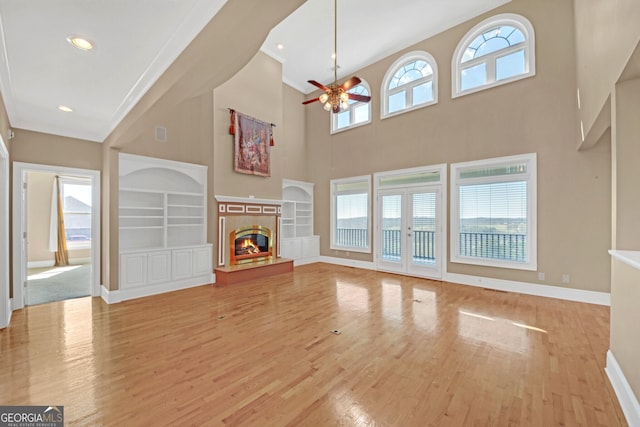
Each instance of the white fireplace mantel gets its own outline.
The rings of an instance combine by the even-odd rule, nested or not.
[[[269,199],[263,199],[251,197],[223,196],[225,195],[214,195],[215,199],[219,202],[232,203],[257,204],[262,204],[282,206],[283,200]]]

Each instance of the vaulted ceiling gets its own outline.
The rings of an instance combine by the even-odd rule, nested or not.
[[[108,0],[43,0],[15,1],[1,0],[0,5],[0,87],[12,127],[101,142],[108,136],[169,66],[226,4],[228,0]],[[401,2],[372,2],[365,0],[338,0],[338,75],[342,78],[392,53],[505,3],[510,0],[405,0]],[[271,30],[261,49],[283,63],[283,81],[305,94],[315,89],[305,81],[312,79],[325,83],[333,81],[333,0],[309,0]],[[72,46],[67,38],[80,35],[93,43],[93,49],[86,51]],[[238,28],[237,38],[252,28]],[[69,107],[72,111],[61,111],[60,106]]]

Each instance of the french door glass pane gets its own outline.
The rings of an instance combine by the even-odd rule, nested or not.
[[[385,261],[394,262],[400,262],[402,257],[401,236],[402,202],[402,195],[385,195],[381,197],[382,207],[382,232],[381,259]]]
[[[435,254],[436,244],[436,193],[430,192],[428,193],[416,193],[412,195],[412,234],[413,238],[412,251],[412,263],[420,265],[434,265],[436,262]]]

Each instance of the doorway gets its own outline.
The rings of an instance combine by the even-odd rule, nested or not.
[[[445,224],[444,212],[445,196],[446,165],[394,171],[376,174],[374,180],[376,195],[376,223],[374,244],[376,267],[380,270],[422,277],[441,279],[443,272],[443,256],[446,252],[446,240],[444,236]]]
[[[96,296],[100,295],[99,276],[99,236],[99,171],[94,171],[41,165],[14,163],[14,309],[21,307],[86,296]]]

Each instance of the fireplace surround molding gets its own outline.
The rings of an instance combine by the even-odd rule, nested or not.
[[[229,252],[232,244],[230,233],[243,227],[251,227],[258,226],[268,228],[272,234],[273,258],[280,258],[280,238],[282,201],[273,199],[262,199],[251,197],[240,197],[216,195],[215,198],[218,203],[218,256],[217,265],[221,267],[230,265],[235,262]]]

